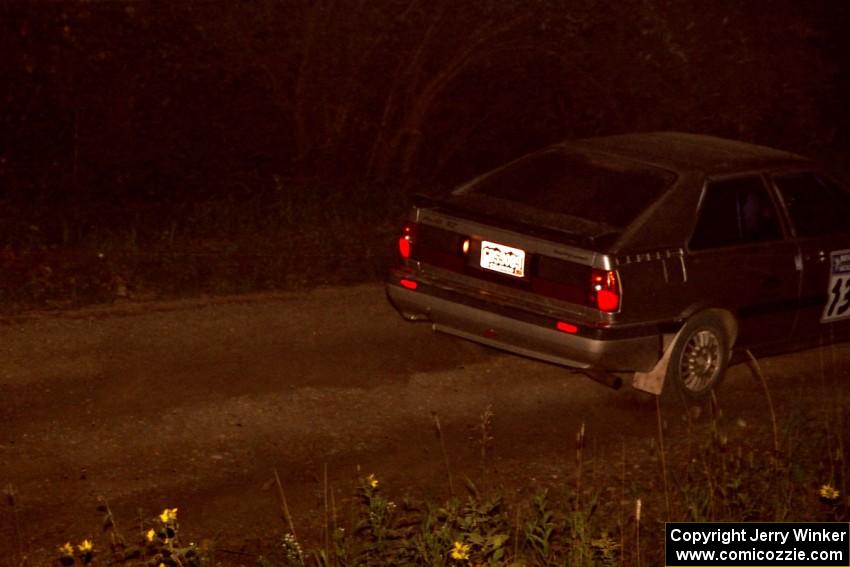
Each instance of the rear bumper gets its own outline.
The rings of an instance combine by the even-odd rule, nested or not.
[[[410,320],[426,320],[432,322],[434,329],[504,350],[566,366],[614,371],[650,371],[661,357],[662,342],[661,333],[651,328],[624,333],[616,329],[580,329],[577,334],[565,333],[554,328],[558,320],[549,315],[520,308],[493,303],[482,297],[476,297],[453,290],[419,282],[416,291],[401,287],[398,279],[392,276],[387,285],[387,294],[390,301],[403,317]]]

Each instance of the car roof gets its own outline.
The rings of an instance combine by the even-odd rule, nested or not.
[[[807,158],[788,152],[764,146],[705,135],[676,132],[649,132],[580,139],[565,143],[565,147],[590,150],[662,167],[678,172],[697,171],[707,174],[720,174],[787,165],[811,163]]]

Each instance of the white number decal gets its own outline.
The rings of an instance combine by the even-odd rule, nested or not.
[[[833,251],[830,255],[831,274],[829,283],[828,298],[821,322],[830,322],[850,317],[850,250]]]

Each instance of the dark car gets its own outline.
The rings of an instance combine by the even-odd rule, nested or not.
[[[692,399],[704,396],[718,383],[734,350],[777,351],[803,345],[819,338],[850,339],[850,192],[811,160],[784,151],[702,135],[662,132],[592,138],[567,142],[534,153],[471,181],[441,199],[418,198],[398,242],[401,263],[388,275],[387,296],[406,320],[431,322],[434,329],[538,359],[588,370],[593,376],[614,382],[613,373],[633,372],[635,386],[659,394],[666,378]]]

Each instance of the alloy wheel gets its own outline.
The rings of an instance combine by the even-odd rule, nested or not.
[[[718,377],[721,366],[721,341],[712,331],[704,329],[693,334],[683,348],[680,363],[680,373],[684,387],[694,392],[700,392],[710,387]]]

